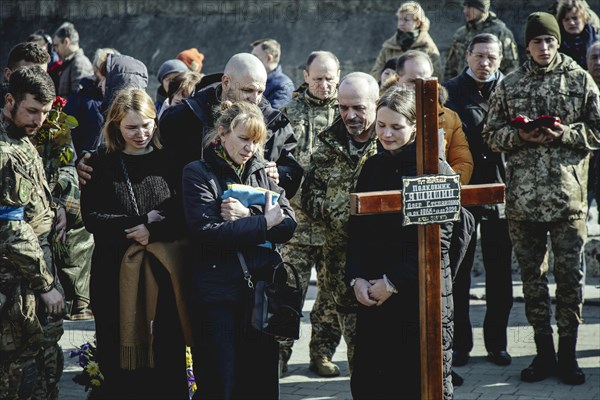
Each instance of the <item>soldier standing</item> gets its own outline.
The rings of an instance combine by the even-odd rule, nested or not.
[[[489,33],[494,35],[500,39],[503,47],[503,59],[499,69],[505,74],[514,71],[519,67],[518,53],[513,34],[503,21],[498,18],[495,13],[490,11],[491,0],[464,0],[463,5],[463,11],[466,21],[466,25],[459,28],[454,34],[451,46],[449,50],[445,65],[444,77],[443,82],[447,81],[459,75],[467,64],[465,59],[467,47],[471,40],[477,35],[483,33]]]
[[[582,319],[582,252],[586,238],[587,190],[587,178],[590,150],[600,149],[600,97],[598,89],[591,77],[572,59],[558,52],[561,36],[557,21],[550,13],[536,12],[528,16],[525,32],[525,41],[531,57],[515,72],[507,76],[498,86],[491,98],[490,108],[483,134],[487,143],[494,152],[507,151],[506,180],[506,214],[513,248],[520,266],[528,321],[534,329],[537,354],[530,366],[521,372],[521,380],[528,382],[535,382],[557,373],[563,382],[571,385],[584,383],[585,375],[578,365],[575,353],[578,327]],[[556,318],[559,336],[558,363],[555,351],[551,323],[551,305],[547,276],[547,237],[549,233],[554,255],[554,275],[556,282]],[[528,131],[511,126],[511,120],[520,114],[533,118],[544,115],[558,117],[560,121]]]
[[[62,350],[57,343],[63,333],[61,315],[64,309],[64,301],[55,273],[48,238],[52,230],[54,213],[51,208],[52,200],[40,158],[29,139],[42,124],[51,108],[55,93],[54,86],[48,74],[39,67],[18,67],[11,75],[5,106],[0,117],[0,178],[2,182],[0,189],[0,246],[0,391],[5,399],[58,398],[58,383],[62,374]],[[64,231],[65,225],[55,227]]]
[[[319,290],[310,316],[312,330],[309,348],[310,354],[310,368],[322,376],[339,376],[339,367],[330,361],[340,340],[341,334],[335,304],[327,291],[321,290],[323,283],[324,262],[322,248],[324,243],[325,227],[321,221],[312,220],[301,208],[300,194],[289,200],[295,211],[298,225],[293,238],[284,245],[282,253],[285,260],[292,262],[299,270],[304,300],[309,283],[312,267],[315,265]],[[331,125],[339,116],[337,96],[337,87],[340,76],[339,60],[332,52],[316,51],[309,55],[304,72],[305,83],[295,91],[292,101],[282,109],[293,127],[295,136],[298,143],[293,153],[305,172],[309,170],[312,154],[321,143],[316,136]],[[292,351],[293,341],[280,342],[280,355],[281,371],[285,373]]]
[[[321,289],[332,295],[336,305],[339,323],[348,348],[347,353],[351,372],[353,365],[354,343],[356,323],[357,302],[352,289],[344,283],[346,261],[347,231],[350,212],[349,195],[353,190],[364,162],[377,151],[376,139],[374,133],[374,126],[379,88],[376,79],[366,73],[354,72],[345,76],[340,83],[338,99],[341,117],[318,136],[321,143],[312,156],[311,165],[303,186],[302,195],[302,204],[304,211],[317,220],[323,221],[327,227],[323,249],[325,264]]]

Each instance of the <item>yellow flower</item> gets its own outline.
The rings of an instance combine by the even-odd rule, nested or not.
[[[91,361],[86,365],[85,369],[87,373],[91,376],[96,376],[100,375],[100,371],[99,367],[97,363],[93,361]]]
[[[90,382],[92,386],[99,387],[101,384],[100,380],[96,379],[91,379],[91,381]]]

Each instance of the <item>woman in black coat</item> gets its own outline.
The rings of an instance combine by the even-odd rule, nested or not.
[[[217,122],[215,131],[205,139],[204,159],[188,164],[183,171],[182,192],[186,222],[192,236],[195,257],[191,272],[191,287],[190,310],[194,340],[193,356],[195,377],[198,389],[193,399],[218,398],[222,399],[241,398],[273,399],[279,397],[278,374],[278,345],[275,339],[253,330],[249,325],[249,291],[237,253],[243,254],[253,281],[269,278],[281,258],[274,249],[276,244],[286,242],[291,238],[296,227],[295,217],[283,190],[267,175],[264,161],[260,155],[267,133],[262,113],[258,107],[247,102],[232,103],[222,102],[223,112]],[[265,205],[246,206],[234,197],[223,199],[223,194],[230,184],[240,184],[267,189]],[[272,192],[279,195],[277,203],[271,204]]]
[[[95,247],[92,258],[90,285],[91,305],[95,316],[97,347],[97,360],[105,380],[91,398],[120,399],[140,398],[145,399],[186,398],[187,394],[187,382],[185,374],[185,345],[179,319],[175,307],[171,278],[159,262],[152,260],[152,272],[158,286],[157,306],[152,328],[154,364],[140,362],[133,370],[124,367],[121,317],[121,278],[123,256],[130,247],[138,244],[144,246],[154,242],[170,242],[180,238],[183,228],[183,218],[172,180],[163,167],[167,161],[161,147],[156,130],[156,110],[151,99],[142,88],[130,88],[117,92],[109,110],[103,130],[105,149],[93,153],[89,163],[94,169],[92,179],[82,187],[81,198],[82,217],[87,230],[94,234]]]
[[[346,272],[346,280],[353,289],[360,306],[358,311],[354,370],[351,379],[352,396],[356,399],[388,398],[393,399],[420,399],[420,346],[418,260],[418,237],[416,225],[402,226],[403,213],[351,217]],[[379,99],[377,107],[376,132],[384,151],[367,160],[357,181],[356,192],[363,192],[402,189],[402,176],[416,176],[416,117],[414,92],[392,87]],[[442,229],[442,268],[444,344],[444,390],[446,399],[452,398],[452,385],[450,376],[451,322],[451,276],[447,258],[450,240],[451,224],[443,224]]]

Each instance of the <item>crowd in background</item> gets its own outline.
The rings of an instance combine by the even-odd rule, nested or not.
[[[79,35],[73,23],[62,23],[51,36],[39,30],[11,49],[1,89],[0,158],[0,391],[6,399],[57,399],[62,368],[62,320],[95,320],[98,364],[103,382],[94,386],[89,398],[187,398],[186,345],[192,349],[197,398],[279,398],[279,378],[287,372],[294,342],[250,329],[246,272],[256,279],[267,279],[282,259],[297,266],[304,302],[313,267],[317,274],[318,294],[311,312],[310,369],[327,378],[341,374],[332,358],[342,337],[347,344],[353,398],[417,398],[421,396],[417,227],[402,225],[402,214],[350,216],[349,193],[402,189],[402,177],[416,175],[416,129],[415,80],[439,78],[440,175],[458,175],[461,184],[505,183],[507,200],[503,204],[461,208],[459,221],[441,224],[443,381],[439,383],[447,400],[464,380],[451,367],[467,365],[474,342],[469,311],[471,275],[479,235],[486,277],[486,313],[482,328],[488,361],[501,366],[511,364],[506,330],[512,305],[512,254],[521,270],[528,322],[534,327],[536,356],[520,377],[530,383],[557,374],[566,385],[584,384],[585,376],[576,359],[577,329],[582,320],[583,249],[589,203],[598,197],[600,134],[600,19],[584,0],[560,0],[529,16],[524,26],[527,58],[520,61],[513,34],[491,9],[490,0],[464,0],[465,24],[455,32],[445,61],[429,32],[436,30],[417,1],[404,2],[397,10],[397,31],[384,42],[370,73],[354,71],[342,77],[338,58],[330,51],[311,48],[303,70],[304,81],[298,86],[281,70],[282,46],[273,38],[251,41],[248,52],[232,55],[220,74],[202,74],[204,55],[196,48],[185,49],[159,66],[156,77],[150,77],[145,63],[114,48],[95,49],[91,61],[79,44]],[[548,286],[548,240],[553,251],[557,298],[558,352],[554,345]],[[259,188],[266,192],[263,203],[248,204],[236,186]],[[156,94],[147,93],[149,78],[159,82]]]

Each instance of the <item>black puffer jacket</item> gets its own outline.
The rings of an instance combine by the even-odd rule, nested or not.
[[[202,143],[204,135],[210,130],[214,128],[221,99],[222,88],[220,84],[214,84],[198,91],[190,98],[179,105],[169,107],[162,115],[159,124],[162,141],[168,151],[172,153],[180,168],[202,156]],[[267,126],[267,139],[264,150],[264,158],[277,163],[280,180],[279,185],[286,190],[286,195],[289,199],[296,193],[301,182],[303,170],[291,153],[297,143],[293,130],[287,118],[279,110],[273,109],[264,96],[258,106],[262,110]],[[213,76],[203,78],[201,82],[208,81],[214,81]]]
[[[148,74],[147,69],[144,63],[130,56],[118,54],[108,54],[106,64],[106,69],[107,73],[106,78],[104,98],[101,107],[101,112],[106,113],[110,106],[117,92],[122,89],[132,87],[146,89],[148,82]]]
[[[242,300],[246,286],[237,254],[237,250],[243,253],[253,279],[264,279],[270,276],[280,257],[274,250],[258,245],[268,241],[273,244],[287,242],[292,236],[296,227],[295,215],[281,188],[275,184],[273,180],[267,177],[263,162],[254,157],[247,162],[242,180],[227,163],[216,155],[213,147],[209,146],[204,152],[204,159],[191,162],[183,169],[182,193],[185,217],[194,245],[195,256],[191,273],[192,302],[232,302]],[[264,188],[281,194],[278,202],[285,215],[284,221],[268,230],[262,206],[251,206],[251,216],[233,221],[224,221],[220,214],[221,196],[229,183],[235,183]]]

